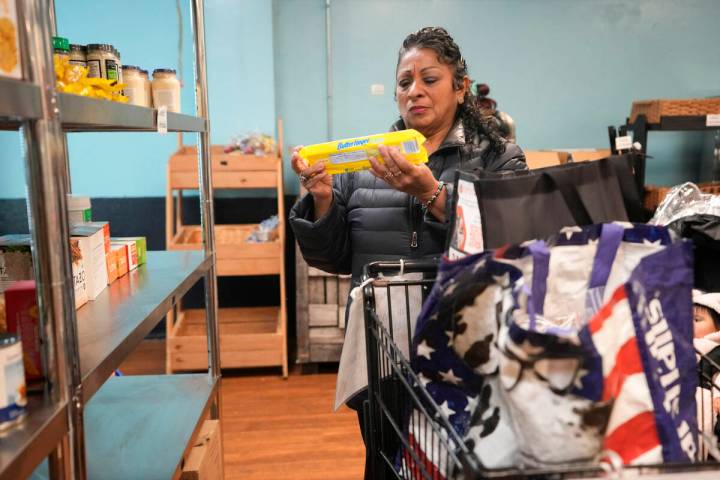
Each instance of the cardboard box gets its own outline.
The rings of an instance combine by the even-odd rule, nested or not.
[[[130,241],[135,242],[135,247],[137,254],[137,264],[140,265],[146,264],[147,260],[147,242],[145,237],[113,237],[111,241],[122,242],[126,242]]]
[[[14,283],[4,292],[6,307],[7,324],[8,332],[18,335],[22,341],[23,361],[26,381],[29,384],[43,381],[43,370],[40,329],[39,312],[38,308],[35,281],[27,280]]]
[[[567,154],[563,152],[551,151],[525,151],[526,162],[530,170],[560,165],[567,159]]]
[[[92,220],[92,211],[90,198],[85,196],[67,195],[69,222],[71,225],[76,223],[91,222]]]
[[[75,301],[75,308],[78,309],[88,302],[88,288],[85,261],[79,241],[71,239],[70,243],[73,281]]]
[[[107,267],[105,251],[105,227],[102,225],[97,225],[87,223],[73,225],[71,232],[71,238],[78,241],[84,261],[88,288],[88,296],[89,300],[94,300],[107,287],[108,281]]]
[[[106,260],[108,280],[108,285],[114,282],[118,277],[117,253],[111,249],[110,252],[106,254]]]
[[[0,23],[0,36],[3,40],[0,50],[0,75],[20,79],[22,78],[22,58],[20,54],[19,26],[15,0],[8,1],[0,1],[0,19],[2,19],[2,23]]]
[[[30,235],[26,234],[15,234],[11,235],[0,236],[0,294],[17,281],[34,279],[32,260]]]
[[[137,268],[138,264],[137,245],[134,240],[127,241],[119,240],[115,238],[111,238],[111,245],[125,245],[127,248],[126,254],[128,269],[129,272]]]
[[[121,245],[111,243],[111,249],[114,255],[116,263],[117,269],[117,278],[120,278],[128,273],[127,246],[124,244],[119,244]]]
[[[576,150],[568,150],[573,162],[593,161],[598,160],[609,157],[611,153],[610,149],[580,149]]]
[[[224,478],[223,469],[222,449],[220,423],[220,420],[206,420],[203,424],[190,452],[185,459],[182,471],[181,480],[214,480]]]
[[[83,222],[84,225],[92,226],[102,228],[103,232],[105,255],[106,259],[108,280],[107,284],[110,284],[117,279],[117,263],[111,251],[110,227],[109,222]]]

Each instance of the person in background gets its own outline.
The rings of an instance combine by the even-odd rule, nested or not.
[[[476,93],[478,105],[481,111],[488,112],[494,119],[497,122],[499,133],[505,140],[512,143],[516,143],[516,126],[514,121],[508,113],[497,109],[497,102],[488,96],[490,92],[490,87],[486,84],[476,84]]]
[[[700,386],[696,395],[696,399],[698,407],[698,425],[703,433],[709,435],[714,434],[716,438],[720,439],[720,423],[717,418],[720,413],[720,391],[716,389],[714,385],[720,386],[718,379],[720,360],[720,293],[707,293],[697,290],[693,290],[694,344],[696,351],[703,355],[699,362]]]
[[[519,171],[527,169],[524,154],[518,146],[503,139],[493,118],[482,112],[469,86],[468,67],[457,44],[444,28],[426,27],[406,36],[399,51],[396,69],[395,97],[400,117],[390,130],[416,129],[426,137],[425,147],[429,155],[428,165],[413,165],[396,148],[379,147],[381,158],[371,159],[372,170],[332,176],[327,173],[322,162],[309,167],[295,149],[291,166],[308,192],[291,210],[289,220],[303,256],[309,265],[331,273],[352,274],[354,285],[358,284],[364,265],[374,261],[439,257],[443,252],[449,223],[452,183],[457,169],[483,169],[489,171]],[[347,405],[357,410],[362,431],[364,425],[362,412],[363,394]]]

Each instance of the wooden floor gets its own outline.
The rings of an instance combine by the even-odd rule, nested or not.
[[[332,412],[336,374],[301,375],[294,372],[284,381],[274,369],[262,372],[224,374],[222,388],[222,422],[226,479],[254,480],[258,479],[351,480],[363,478],[364,450],[355,413],[345,408],[336,413]],[[121,368],[124,374],[164,374],[165,356],[164,340],[144,341],[135,353],[128,358]]]

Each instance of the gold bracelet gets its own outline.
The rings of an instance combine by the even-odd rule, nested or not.
[[[425,210],[429,210],[429,209],[434,202],[439,196],[442,190],[445,186],[444,182],[440,181],[436,190],[432,197],[426,202],[422,205]]]

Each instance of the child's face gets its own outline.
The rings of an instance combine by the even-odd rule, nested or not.
[[[710,312],[706,307],[695,305],[694,308],[694,338],[701,338],[711,333],[713,333],[717,330],[715,326]]]

